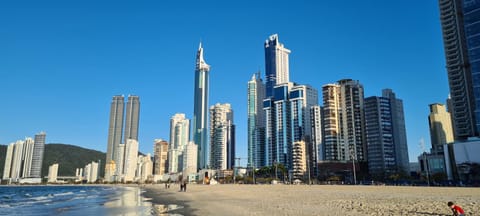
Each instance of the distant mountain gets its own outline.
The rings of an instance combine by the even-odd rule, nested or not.
[[[44,158],[42,166],[42,176],[48,176],[48,167],[55,163],[59,164],[58,176],[74,176],[75,174],[76,168],[83,168],[89,163],[93,161],[98,162],[98,160],[102,160],[99,168],[100,170],[100,176],[104,176],[104,169],[102,168],[105,164],[106,154],[102,152],[94,150],[82,148],[74,145],[64,144],[46,144],[45,147]],[[0,176],[3,176],[3,174],[7,145],[0,145]]]
[[[104,169],[101,167],[105,167],[106,153],[94,150],[84,148],[73,145],[63,144],[46,144],[45,149],[44,158],[42,166],[42,176],[47,176],[49,166],[55,163],[59,164],[58,176],[74,176],[75,174],[76,168],[83,168],[89,163],[93,161],[98,162],[100,159],[101,163],[99,167],[100,171],[100,176],[104,176]]]

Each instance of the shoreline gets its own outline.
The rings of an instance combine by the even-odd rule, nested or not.
[[[195,215],[195,209],[188,203],[192,201],[190,201],[183,196],[181,197],[182,193],[187,193],[189,192],[181,192],[179,184],[171,184],[169,188],[166,189],[163,184],[151,184],[147,185],[141,185],[140,188],[144,191],[141,196],[148,199],[148,201],[152,203],[152,206],[157,215],[162,215],[166,214],[171,215],[179,214],[184,216]]]

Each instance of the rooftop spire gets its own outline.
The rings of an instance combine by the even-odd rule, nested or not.
[[[209,71],[210,67],[205,61],[203,57],[203,51],[202,44],[200,41],[199,46],[199,48],[197,52],[196,65],[197,69],[200,70],[205,70]]]

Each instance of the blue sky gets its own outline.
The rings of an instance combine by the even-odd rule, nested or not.
[[[47,131],[47,143],[69,143],[106,152],[110,101],[113,95],[140,95],[141,105],[139,139],[141,152],[152,152],[154,138],[169,139],[169,119],[176,113],[184,113],[191,119],[193,115],[193,87],[195,55],[199,42],[203,44],[206,62],[211,65],[210,80],[210,105],[217,103],[232,103],[237,131],[237,155],[244,158],[247,154],[246,123],[247,82],[257,70],[264,76],[264,55],[263,44],[269,35],[278,33],[280,41],[292,51],[290,58],[290,80],[300,84],[308,84],[320,90],[322,85],[346,78],[358,80],[365,86],[365,97],[381,94],[382,88],[391,88],[404,103],[410,161],[414,161],[420,152],[419,141],[423,136],[429,149],[430,143],[428,124],[429,103],[444,103],[449,93],[439,18],[437,1],[378,1],[351,1],[217,1],[134,1],[103,1],[3,1],[0,4],[0,144],[7,144],[42,131]]]

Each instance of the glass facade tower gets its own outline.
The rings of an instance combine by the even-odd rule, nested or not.
[[[264,166],[265,162],[264,160],[265,156],[265,143],[264,139],[265,133],[265,120],[263,110],[263,100],[265,96],[265,88],[259,73],[256,73],[248,83],[248,102],[247,100],[248,106],[248,156],[247,167],[260,167]]]
[[[201,43],[200,43],[196,58],[195,78],[194,101],[193,129],[193,139],[194,143],[198,146],[198,169],[205,169],[209,167],[208,160],[209,155],[208,146],[208,101],[209,75],[210,67],[205,61],[203,57],[203,49]]]
[[[451,110],[453,117],[455,137],[456,140],[465,140],[469,137],[478,136],[478,120],[479,116],[475,117],[480,111],[478,108],[480,104],[480,94],[480,55],[478,54],[480,42],[480,26],[479,22],[480,18],[479,12],[480,2],[473,0],[439,0],[440,16],[442,29],[447,72],[449,82],[451,101]]]
[[[264,45],[265,52],[266,82],[266,97],[272,97],[274,94],[274,89],[275,85],[281,84],[289,82],[289,55],[291,51],[284,47],[284,45],[279,42],[278,35],[274,34],[269,37],[266,41]]]
[[[470,68],[472,75],[473,92],[475,100],[475,110],[476,134],[477,136],[480,126],[480,1],[476,0],[463,0],[463,14],[464,28],[467,47],[468,53],[468,57]]]

